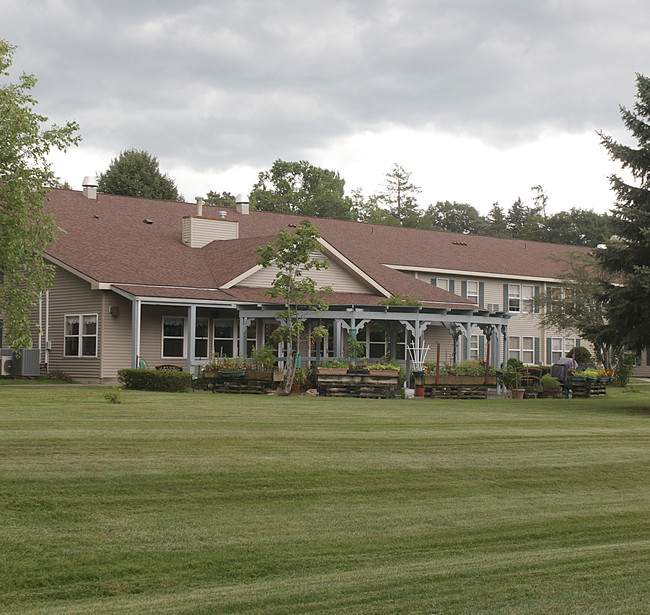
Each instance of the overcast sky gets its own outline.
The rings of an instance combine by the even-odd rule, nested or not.
[[[367,196],[381,189],[384,175],[396,161],[412,173],[411,180],[423,189],[418,202],[423,206],[442,200],[470,203],[486,215],[494,201],[507,209],[519,196],[530,205],[532,185],[541,184],[549,196],[549,213],[576,206],[606,212],[614,203],[607,176],[619,169],[607,156],[596,130],[628,141],[618,107],[635,104],[635,73],[650,74],[650,6],[646,0],[322,0],[313,3],[306,0],[0,0],[0,37],[18,46],[13,68],[36,74],[38,111],[59,123],[73,119],[81,124],[82,145],[53,159],[56,173],[78,190],[85,175],[106,170],[111,160],[126,148],[144,149],[159,158],[161,169],[173,178],[187,201],[210,190],[248,193],[261,170],[269,169],[275,159],[302,160],[341,172],[348,191],[360,186]]]

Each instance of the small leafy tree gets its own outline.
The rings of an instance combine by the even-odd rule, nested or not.
[[[270,288],[263,292],[268,296],[283,299],[286,309],[278,313],[277,317],[282,324],[272,334],[275,341],[284,343],[286,350],[286,372],[283,393],[289,394],[295,378],[298,352],[305,333],[305,319],[308,312],[327,310],[328,305],[325,301],[326,293],[332,292],[330,287],[317,288],[316,282],[306,274],[310,271],[328,268],[328,262],[318,258],[313,254],[320,246],[318,229],[310,221],[306,220],[298,224],[293,234],[289,229],[281,229],[274,242],[255,249],[259,256],[257,263],[265,267],[277,267],[277,272]],[[327,331],[324,326],[312,328],[311,337],[323,337]]]
[[[45,212],[45,202],[50,188],[57,181],[46,158],[51,150],[56,149],[63,151],[80,140],[77,123],[69,122],[62,126],[44,127],[48,119],[33,110],[37,103],[30,92],[37,82],[32,74],[22,74],[17,83],[5,82],[15,47],[0,39],[0,265],[2,273],[0,288],[0,310],[4,315],[3,330],[6,344],[16,350],[31,346],[29,309],[37,303],[39,294],[51,285],[54,270],[44,261],[44,252],[47,245],[56,239],[58,230],[53,216]]]

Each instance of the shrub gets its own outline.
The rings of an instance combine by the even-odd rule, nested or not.
[[[320,367],[335,368],[347,368],[349,363],[334,359],[325,359],[320,362]]]
[[[580,365],[586,363],[593,363],[593,358],[591,354],[587,348],[582,346],[576,346],[568,352],[566,356],[570,358],[574,358],[576,362]]]
[[[618,359],[614,368],[616,385],[620,387],[624,387],[628,384],[633,371],[636,365],[636,354],[629,352],[625,352]]]
[[[105,390],[103,395],[105,400],[109,403],[116,404],[121,404],[122,400],[120,391],[118,387],[107,387]]]
[[[123,369],[118,371],[119,381],[121,385],[128,389],[153,391],[174,392],[187,392],[191,387],[192,375],[186,372],[165,371],[141,369]]]
[[[560,386],[560,381],[548,373],[543,375],[541,379],[541,383],[542,387],[547,389],[550,388],[556,388]]]
[[[270,371],[274,368],[276,351],[273,347],[266,345],[252,350],[251,355],[255,369],[261,371]]]

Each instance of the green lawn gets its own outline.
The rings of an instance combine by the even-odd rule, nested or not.
[[[122,392],[123,405],[107,404],[100,387],[3,387],[0,391],[0,612],[4,614],[105,614],[110,613],[205,614],[564,613],[650,613],[650,385],[639,386],[639,392],[609,391],[607,399],[491,401],[372,400]]]

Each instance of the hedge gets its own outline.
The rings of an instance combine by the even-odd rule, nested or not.
[[[142,369],[122,369],[118,371],[119,381],[121,385],[128,389],[153,391],[174,392],[185,392],[191,389],[192,379],[192,374],[185,372],[165,371]]]

